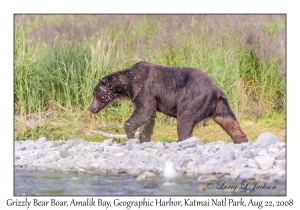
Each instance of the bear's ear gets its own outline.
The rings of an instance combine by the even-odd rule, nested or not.
[[[106,86],[108,79],[105,77],[101,78],[103,79],[99,79],[99,81],[102,85]]]

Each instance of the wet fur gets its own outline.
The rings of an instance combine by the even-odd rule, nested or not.
[[[223,128],[232,139],[234,143],[240,143],[248,141],[246,136],[241,129],[230,107],[224,94],[210,77],[200,70],[192,68],[179,68],[167,67],[156,65],[146,62],[138,62],[129,68],[112,73],[102,78],[96,86],[93,93],[94,98],[88,110],[93,113],[97,113],[110,103],[110,102],[120,98],[130,98],[135,108],[133,113],[125,123],[124,128],[128,138],[133,138],[137,129],[140,128],[140,134],[139,138],[142,142],[151,140],[151,135],[153,131],[157,111],[161,112],[169,116],[177,118],[177,123],[178,141],[190,138],[195,125],[202,121],[206,122],[207,118],[211,118]]]

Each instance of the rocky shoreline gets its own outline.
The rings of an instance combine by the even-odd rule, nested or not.
[[[261,180],[273,182],[285,181],[286,175],[286,146],[285,142],[280,142],[278,138],[271,133],[267,132],[261,134],[255,142],[251,142],[240,144],[227,143],[222,141],[213,142],[204,144],[195,136],[181,142],[175,142],[169,143],[160,141],[139,143],[139,139],[131,139],[126,142],[117,144],[113,139],[108,139],[101,143],[95,142],[88,142],[80,139],[49,141],[44,137],[37,140],[15,141],[14,164],[15,170],[30,170],[64,172],[80,172],[110,175],[124,173],[137,176],[137,180],[141,180],[149,178],[153,178],[162,174],[165,166],[164,163],[168,160],[173,162],[176,169],[181,176],[197,176],[199,181],[210,181],[222,178],[233,180]]]

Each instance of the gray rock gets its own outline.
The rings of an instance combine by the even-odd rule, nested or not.
[[[65,158],[71,155],[69,153],[67,150],[61,150],[60,152],[60,156],[63,158]]]
[[[261,134],[260,135],[257,139],[255,143],[255,144],[259,145],[264,143],[268,145],[275,144],[280,141],[279,140],[274,134],[273,134],[269,132],[265,132]]]
[[[181,150],[181,147],[179,143],[177,142],[172,142],[167,145],[168,149],[173,150]]]
[[[180,167],[186,167],[189,163],[190,162],[193,160],[189,158],[182,158],[179,160],[172,160],[172,162],[173,162]]]
[[[132,144],[130,143],[126,143],[126,148],[129,150],[133,150],[134,148]]]
[[[145,148],[145,151],[155,155],[156,154],[157,154],[159,150],[155,148]]]
[[[160,141],[160,142],[155,143],[152,147],[157,149],[161,150],[165,149],[165,143]]]
[[[252,151],[248,150],[245,150],[236,155],[237,160],[238,159],[242,158],[253,159],[255,155],[256,154]]]
[[[199,145],[203,145],[204,144],[199,138],[195,137],[191,137],[187,139],[186,139],[183,141],[180,142],[189,142],[193,143],[198,146]]]
[[[126,143],[130,144],[128,143],[133,144],[139,144],[140,142],[140,140],[138,139],[130,139],[126,142]]]
[[[15,147],[14,160],[16,170],[31,170],[60,171],[85,172],[100,174],[112,174],[125,173],[138,176],[140,180],[146,179],[149,174],[153,175],[162,173],[164,169],[164,165],[165,161],[169,160],[173,162],[178,172],[187,176],[197,176],[202,175],[197,179],[202,182],[206,180],[215,180],[217,174],[225,178],[246,180],[248,179],[276,181],[277,180],[281,181],[285,179],[286,154],[284,141],[270,144],[270,140],[258,143],[250,142],[236,145],[232,143],[226,143],[221,141],[204,144],[197,138],[191,138],[180,142],[173,142],[169,143],[161,142],[149,142],[139,143],[134,139],[118,144],[111,139],[106,140],[102,143],[96,142],[87,142],[82,139],[74,139],[66,141],[46,141],[42,139],[35,142],[31,140],[14,142]]]
[[[237,158],[236,163],[234,167],[236,169],[242,169],[246,167],[248,162],[248,159],[244,158],[240,158],[242,159],[238,159]]]
[[[102,144],[104,147],[107,146],[111,146],[115,143],[114,139],[107,139],[109,140],[104,140]]]
[[[50,151],[47,153],[47,157],[52,161],[56,161],[60,159],[61,159],[60,151]]]
[[[221,149],[225,144],[225,142],[219,141],[215,143],[215,148],[217,149]]]
[[[101,152],[105,151],[104,150],[104,148],[101,144],[100,147],[99,145],[95,151],[96,153],[96,151]]]
[[[146,148],[152,147],[156,142],[144,142],[140,144],[141,148],[145,149]]]
[[[53,141],[50,147],[51,148],[58,147],[66,143],[67,142],[65,142],[61,140],[57,141]],[[71,141],[70,144],[67,144],[68,146],[72,145]]]
[[[20,150],[21,151],[27,150],[26,149],[25,145],[24,147],[21,147]]]
[[[193,142],[187,140],[183,140],[185,141],[182,141],[178,143],[181,149],[189,148],[194,147],[196,147],[196,144]]]
[[[124,152],[124,149],[120,148],[122,147],[114,146],[104,146],[104,152],[110,152],[114,154],[120,152]]]
[[[68,146],[69,147],[76,146],[81,143],[83,143],[87,144],[88,143],[83,140],[84,139],[78,138],[80,139],[75,139],[67,140],[66,143]]]
[[[195,147],[189,147],[184,149],[186,154],[194,154],[197,150],[197,148]]]
[[[275,159],[278,160],[285,160],[286,158],[285,149],[284,147],[281,151],[277,152],[278,153],[274,155]]]
[[[235,159],[235,151],[233,147],[233,144],[232,143],[228,143],[222,147],[219,151],[220,160],[221,160],[225,163],[227,163]]]
[[[152,180],[149,181],[145,182],[147,183],[144,183],[143,187],[146,188],[158,188],[159,187],[157,183],[156,185],[156,182]]]
[[[211,145],[208,144],[204,146],[202,153],[203,155],[207,155],[208,154],[210,149],[211,149]]]
[[[199,176],[197,180],[200,182],[210,182],[219,181],[220,179],[215,175],[207,175],[209,176],[205,175],[200,175],[202,176]]]
[[[243,173],[242,171],[239,177],[240,178],[244,180],[254,180],[256,178],[254,173],[252,172],[247,171],[243,171]]]

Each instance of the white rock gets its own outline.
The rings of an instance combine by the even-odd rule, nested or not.
[[[251,172],[256,175],[261,175],[262,174],[262,170],[261,170],[257,168],[251,168],[250,167],[249,172]]]
[[[268,147],[268,151],[271,155],[272,154],[279,152],[279,149],[275,147],[272,148],[271,146],[269,149]]]
[[[99,162],[93,162],[88,165],[96,169],[97,168],[102,164]]]
[[[38,139],[35,143],[43,143],[47,142],[47,138],[46,137],[42,137]]]
[[[240,169],[236,169],[236,170],[231,171],[230,175],[233,180],[234,180],[240,176],[240,174],[244,171]]]
[[[258,154],[258,156],[268,156],[268,152],[264,149],[262,149]]]
[[[119,152],[114,155],[117,157],[124,156],[125,153],[121,152]]]
[[[146,171],[146,172],[143,173],[139,175],[136,179],[138,181],[142,181],[143,180],[153,178],[157,176],[154,174],[154,173]]]
[[[272,168],[273,164],[275,160],[273,157],[267,156],[258,156],[254,158],[254,159],[258,165],[260,169],[264,170],[268,170],[268,169]]]
[[[255,160],[251,159],[250,159],[247,161],[247,165],[251,168],[258,168],[258,166]]]
[[[213,166],[207,165],[201,164],[203,165],[199,165],[198,169],[201,175],[202,174],[212,174],[213,172]]]

